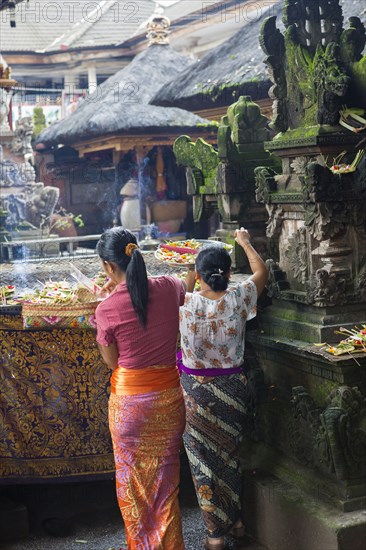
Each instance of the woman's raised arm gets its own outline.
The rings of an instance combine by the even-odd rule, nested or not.
[[[249,232],[242,227],[235,231],[235,239],[238,244],[242,247],[248,259],[250,267],[253,274],[250,279],[255,283],[257,289],[258,297],[264,289],[268,279],[268,271],[264,261],[263,260],[253,247],[250,242],[250,236]]]

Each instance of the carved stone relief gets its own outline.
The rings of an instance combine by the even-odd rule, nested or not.
[[[15,133],[11,146],[12,151],[17,154],[22,155],[27,159],[33,159],[33,150],[31,142],[34,128],[32,117],[23,117],[18,120],[16,124]]]
[[[270,205],[266,205],[267,212],[268,210],[269,219],[267,223],[267,227],[266,234],[270,239],[279,237],[285,213],[284,209],[281,206],[268,204]]]
[[[308,266],[309,259],[308,257],[308,253],[307,232],[305,227],[301,227],[293,238],[289,238],[288,248],[286,254],[291,271],[294,278],[299,280],[301,283],[305,284],[307,280],[309,271]]]
[[[317,270],[314,276],[312,276],[307,285],[307,299],[309,304],[314,304],[321,307],[336,305],[343,305],[346,301],[346,280],[335,273],[330,272],[330,269],[323,268]]]
[[[341,480],[360,477],[366,473],[366,401],[359,389],[342,386],[332,391],[327,399],[327,407],[323,410],[317,406],[303,386],[293,388],[292,404],[293,420],[289,428],[290,442],[293,454],[300,460],[320,470],[334,475]]]

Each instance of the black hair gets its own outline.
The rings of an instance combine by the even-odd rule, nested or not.
[[[149,294],[148,289],[148,281],[146,267],[142,254],[139,248],[133,249],[131,256],[125,254],[125,250],[127,245],[131,243],[137,245],[137,240],[134,234],[128,230],[121,227],[114,227],[104,232],[97,244],[96,250],[101,259],[116,264],[122,271],[126,273],[126,282],[128,291],[135,311],[141,324],[146,328],[147,318],[147,310]]]
[[[229,274],[231,266],[231,258],[227,250],[223,247],[219,245],[213,245],[204,248],[198,253],[195,264],[196,271],[198,272],[203,280],[215,292],[227,290],[229,279]]]

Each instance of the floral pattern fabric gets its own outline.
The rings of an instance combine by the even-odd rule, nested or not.
[[[118,502],[125,525],[128,550],[184,550],[178,495],[180,468],[179,458],[181,439],[185,424],[185,411],[181,387],[171,389],[130,396],[122,396],[112,393],[109,402],[109,422],[113,445],[116,470],[116,482]]]
[[[206,384],[199,383],[196,376],[192,376],[183,372],[181,378],[186,408],[186,426],[184,436],[184,443],[191,470],[196,492],[207,534],[212,537],[220,537],[225,535],[241,516],[241,496],[242,478],[239,451],[246,414],[246,408],[244,400],[246,379],[243,373],[216,377]]]
[[[187,293],[184,304],[180,309],[180,321],[181,343],[184,366],[193,369],[216,368],[231,368],[243,364],[245,344],[245,326],[247,321],[256,316],[257,291],[255,283],[250,279],[235,287],[229,288],[225,295],[218,300],[211,300],[198,293]]]

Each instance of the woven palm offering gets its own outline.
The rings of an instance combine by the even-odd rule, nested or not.
[[[231,254],[234,246],[218,241],[210,240],[188,239],[190,240],[178,241],[168,241],[165,243],[161,243],[155,253],[155,258],[166,264],[177,267],[193,266],[195,262],[196,256],[201,249],[210,246],[216,246],[223,247]]]
[[[84,288],[79,287],[75,287],[64,281],[62,282],[49,282],[43,285],[42,289],[29,292],[18,298],[22,305],[22,310],[23,324],[24,328],[41,329],[50,328],[54,326],[58,328],[69,328],[92,329],[96,328],[95,319],[95,310],[99,302],[93,293]]]

